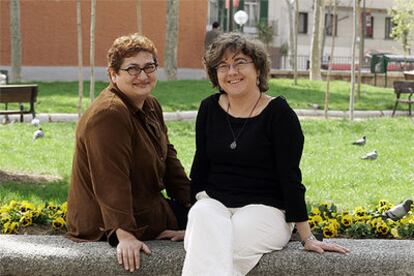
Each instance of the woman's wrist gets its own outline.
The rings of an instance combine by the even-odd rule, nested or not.
[[[301,241],[302,246],[306,246],[304,245],[309,241],[313,240],[317,240],[315,236],[311,233],[310,235]]]

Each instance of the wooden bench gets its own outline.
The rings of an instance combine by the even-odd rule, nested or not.
[[[414,93],[414,82],[406,81],[395,81],[393,84],[394,88],[394,92],[396,96],[396,99],[394,107],[392,114],[393,117],[395,114],[398,103],[405,103],[409,105],[409,114],[411,117],[411,106],[414,102],[414,99],[411,98]],[[401,97],[402,94],[408,94],[408,97],[403,99]]]
[[[38,88],[37,84],[25,84],[23,85],[0,85],[0,103],[5,104],[5,109],[0,110],[0,115],[20,114],[20,122],[23,122],[23,114],[32,114],[33,118],[35,118],[35,103],[37,98]],[[8,110],[8,104],[18,104],[19,109]],[[30,104],[28,109],[26,104]]]

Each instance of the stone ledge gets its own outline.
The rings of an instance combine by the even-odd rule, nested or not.
[[[122,267],[117,264],[114,249],[104,242],[88,243],[74,243],[61,236],[0,235],[0,275],[100,275],[180,275],[185,253],[182,242],[158,241],[146,241],[153,253],[149,256],[143,255],[141,269],[133,273],[126,272]],[[351,253],[344,255],[333,253],[326,253],[319,255],[315,253],[305,252],[299,242],[290,242],[284,250],[265,255],[256,268],[248,275],[414,275],[414,240],[359,240],[335,239],[334,241],[351,249]]]

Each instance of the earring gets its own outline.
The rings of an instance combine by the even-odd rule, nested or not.
[[[256,85],[259,86],[260,84],[260,82],[259,77],[256,82]]]
[[[112,80],[115,84],[116,80],[116,77],[112,77]]]

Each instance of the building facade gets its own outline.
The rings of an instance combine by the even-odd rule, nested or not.
[[[266,22],[273,30],[273,38],[270,49],[274,68],[290,69],[289,62],[284,62],[283,55],[289,54],[289,8],[286,2],[291,0],[242,0],[238,1],[232,0],[237,3],[237,7],[233,7],[234,10],[243,9],[248,13],[249,19],[243,31],[256,36],[258,31],[256,26],[259,21]],[[393,5],[394,0],[365,0],[365,11],[363,16],[365,23],[364,31],[365,35],[363,48],[364,55],[377,52],[397,54],[402,54],[403,50],[400,42],[393,40],[391,36],[392,24],[388,11]],[[337,15],[334,20],[330,6],[326,7],[321,17],[326,28],[323,43],[323,60],[327,60],[330,53],[332,33],[335,35],[335,48],[334,57],[337,63],[349,63],[352,49],[353,17],[353,0],[337,0]],[[313,6],[314,0],[299,0],[299,22],[298,49],[299,65],[302,69],[306,69],[306,62],[309,58],[313,24]],[[209,0],[208,18],[209,22],[218,21],[222,24],[224,30],[228,29],[227,23],[228,13],[225,7],[226,0]],[[332,30],[332,24],[336,19],[336,30]]]
[[[273,68],[280,69],[290,69],[288,40],[290,32],[288,0],[179,0],[179,32],[177,56],[178,60],[178,78],[195,79],[205,78],[202,62],[205,31],[210,29],[213,22],[218,21],[223,31],[240,30],[252,36],[258,36],[257,24],[261,21],[272,28],[272,37],[268,46],[272,58]],[[77,80],[77,53],[76,0],[20,0],[22,49],[22,80]],[[97,80],[106,80],[106,52],[115,38],[121,35],[135,32],[137,23],[136,0],[97,0],[96,9],[95,54],[96,76]],[[374,52],[383,52],[397,54],[402,54],[401,44],[390,37],[392,25],[388,10],[393,4],[394,0],[365,0],[365,26],[364,55]],[[337,23],[336,30],[326,29],[323,52],[323,62],[329,57],[332,33],[336,36],[334,59],[339,59],[338,63],[350,63],[353,19],[352,10],[353,0],[338,0],[337,16],[333,19],[327,6],[322,17],[328,27],[335,19]],[[165,79],[163,68],[164,45],[166,28],[167,0],[141,0],[143,33],[152,39],[157,45],[161,67],[158,73],[160,79]],[[299,0],[299,28],[298,43],[299,69],[306,70],[306,64],[309,59],[313,21],[313,0]],[[0,0],[0,69],[10,69],[10,0]],[[90,7],[90,0],[82,0],[82,35],[84,76],[87,80],[89,76]],[[232,15],[238,10],[245,10],[250,19],[242,28],[235,23]]]
[[[77,80],[77,45],[76,0],[20,0],[21,43],[22,53],[22,80]],[[199,78],[204,75],[202,68],[202,57],[204,49],[204,35],[206,26],[207,10],[207,0],[179,0],[179,32],[177,56],[179,69],[178,76],[184,75],[190,78]],[[137,17],[136,0],[96,0],[95,54],[96,76],[97,80],[106,80],[106,54],[114,39],[121,35],[137,32]],[[141,20],[144,34],[154,41],[157,47],[161,67],[159,74],[160,80],[164,78],[163,68],[164,45],[166,29],[167,0],[141,0]],[[10,69],[11,49],[10,40],[10,0],[0,0],[0,69]],[[82,37],[84,70],[85,80],[89,77],[90,20],[91,0],[81,0],[82,14]]]

